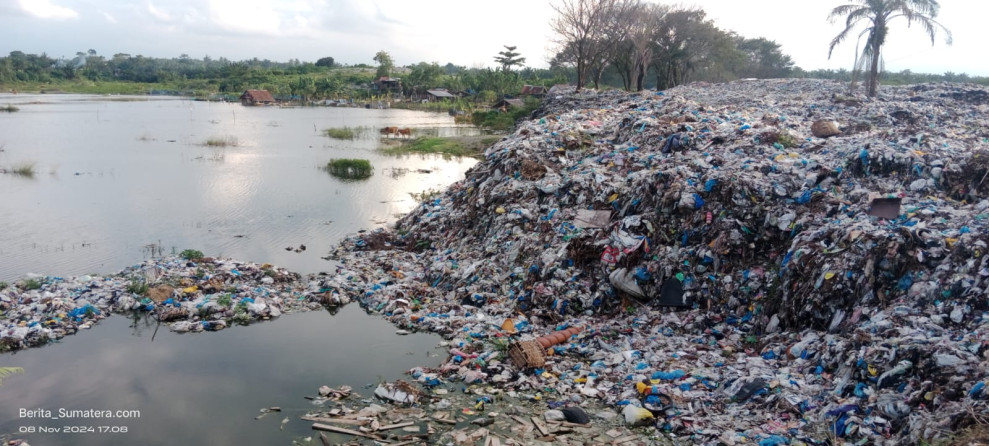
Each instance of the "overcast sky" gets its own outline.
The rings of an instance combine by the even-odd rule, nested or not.
[[[545,67],[553,47],[549,22],[555,14],[548,0],[67,0],[0,0],[0,55],[16,50],[55,57],[74,57],[77,52],[92,49],[107,57],[117,53],[170,58],[185,54],[198,59],[206,56],[236,60],[256,58],[282,61],[293,59],[311,62],[329,55],[342,64],[373,63],[376,51],[387,50],[399,66],[423,61],[472,66],[494,66],[493,58],[504,45],[515,45],[530,66]],[[842,29],[843,23],[829,24],[826,20],[829,11],[844,0],[685,0],[703,8],[719,27],[753,38],[762,37],[777,41],[802,69],[850,68],[854,59],[855,40],[846,41],[828,60],[828,41]],[[884,52],[887,70],[938,73],[949,71],[989,77],[985,45],[988,35],[982,22],[989,14],[989,0],[943,0],[939,21],[953,32],[954,44],[947,47],[941,33],[933,46],[920,27],[893,22]]]

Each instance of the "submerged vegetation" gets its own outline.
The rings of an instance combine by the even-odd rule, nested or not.
[[[35,173],[35,169],[36,163],[32,162],[24,162],[17,164],[13,165],[8,168],[0,168],[0,173],[5,173],[27,177],[33,177]]]
[[[223,137],[211,137],[206,140],[202,145],[209,147],[236,147],[239,143],[236,137],[230,136],[225,136]]]
[[[363,138],[368,135],[369,128],[365,126],[352,127],[346,126],[345,127],[331,128],[326,129],[323,131],[323,135],[331,138],[351,140]]]
[[[363,179],[368,178],[373,174],[373,169],[369,161],[365,159],[334,159],[329,161],[325,168],[330,174],[339,177],[349,179]]]
[[[2,380],[7,377],[14,374],[23,373],[24,369],[20,367],[0,367],[0,384],[2,384]]]

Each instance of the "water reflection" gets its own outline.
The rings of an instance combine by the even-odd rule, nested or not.
[[[379,135],[351,140],[335,140],[322,135],[327,128],[400,126],[446,135],[477,133],[476,129],[455,125],[448,114],[391,109],[242,107],[238,104],[199,102],[173,98],[105,98],[74,95],[18,95],[15,105],[22,111],[0,116],[1,165],[20,160],[35,161],[38,174],[31,180],[0,174],[0,264],[0,281],[13,281],[30,272],[57,275],[110,273],[143,260],[143,247],[156,242],[168,251],[192,248],[209,254],[275,264],[306,274],[328,269],[321,258],[346,234],[388,223],[417,206],[409,194],[444,188],[460,178],[477,161],[431,155],[388,156],[378,152]],[[333,158],[363,158],[372,162],[376,175],[364,182],[345,182],[318,169]],[[236,146],[204,147],[208,139],[236,138]],[[303,253],[286,252],[283,248],[304,243],[311,248]],[[407,175],[386,175],[394,169],[410,169]]]
[[[432,335],[396,336],[388,322],[365,315],[357,305],[345,306],[336,317],[321,311],[281,316],[279,320],[211,333],[177,335],[162,328],[155,334],[156,323],[150,319],[116,316],[102,322],[97,328],[72,336],[59,344],[0,357],[3,365],[24,367],[26,373],[6,378],[0,389],[0,432],[12,433],[25,424],[55,427],[73,424],[128,426],[127,434],[36,434],[23,437],[33,444],[63,445],[140,444],[199,444],[222,445],[253,444],[288,444],[292,438],[312,435],[311,424],[297,418],[313,407],[303,396],[314,395],[319,385],[349,385],[368,398],[374,391],[364,386],[376,383],[378,379],[402,379],[402,372],[415,366],[439,363],[432,353],[440,338]],[[59,409],[140,410],[140,419],[112,420],[21,420],[17,411],[21,408]],[[255,421],[260,408],[279,406],[284,410]],[[283,418],[290,418],[283,431],[279,430]]]

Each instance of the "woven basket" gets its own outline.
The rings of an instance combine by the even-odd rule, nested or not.
[[[521,341],[511,344],[508,350],[509,356],[514,363],[520,367],[528,368],[541,367],[545,365],[545,358],[541,346],[535,341]]]

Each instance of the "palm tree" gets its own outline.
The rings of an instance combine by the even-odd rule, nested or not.
[[[856,59],[854,71],[859,73],[867,61],[871,63],[868,80],[868,95],[873,98],[877,92],[878,76],[880,65],[880,51],[885,42],[889,30],[888,25],[891,20],[901,17],[905,18],[909,26],[915,22],[919,23],[930,37],[933,45],[937,29],[942,29],[946,35],[946,43],[950,45],[952,40],[950,31],[935,20],[940,8],[938,0],[852,0],[856,3],[839,6],[833,9],[827,18],[832,24],[839,17],[846,16],[846,28],[831,41],[829,49],[829,59],[835,47],[843,41],[860,22],[865,21],[868,26],[859,34],[859,38],[867,35],[867,41],[860,56],[856,47]]]

